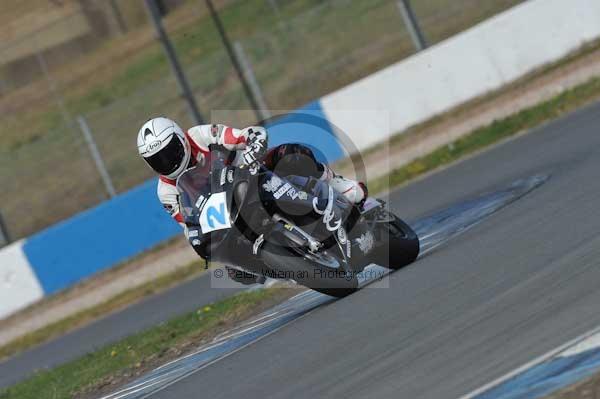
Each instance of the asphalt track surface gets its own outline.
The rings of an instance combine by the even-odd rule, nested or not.
[[[336,299],[309,289],[297,295],[230,330],[224,332],[209,343],[199,346],[196,350],[151,371],[104,397],[102,399],[143,399],[172,385],[203,368],[251,344],[312,311]],[[521,198],[542,185],[548,180],[547,176],[537,175],[525,179],[521,179],[504,188],[461,202],[414,222],[415,231],[420,238],[421,250],[420,256],[425,256],[433,250],[481,222],[491,215]],[[368,289],[374,281],[388,282],[388,286],[380,284],[376,288],[388,287],[390,270],[377,265],[371,264],[357,275],[360,287]]]
[[[502,375],[574,337],[600,324],[597,306],[600,300],[600,269],[596,266],[600,253],[600,180],[600,104],[596,104],[391,193],[390,202],[392,209],[410,221],[476,195],[536,174],[550,174],[551,178],[544,185],[408,267],[391,275],[389,288],[363,290],[342,300],[329,302],[262,339],[154,394],[153,398],[238,397],[255,397],[444,398],[459,397]],[[106,341],[99,330],[82,343],[88,351]],[[46,354],[53,361],[73,343],[53,341],[54,352]],[[142,306],[133,318],[156,312],[154,306]],[[1,379],[18,358],[0,366]],[[112,331],[125,331],[116,320],[105,326]],[[34,359],[25,368],[40,367]],[[179,303],[176,289],[170,299]]]
[[[552,174],[551,178],[542,186],[421,259],[411,266],[391,275],[390,289],[365,289],[342,300],[329,302],[262,339],[154,394],[151,398],[319,398],[323,397],[364,398],[454,398],[462,396],[538,356],[600,324],[600,266],[600,179],[600,104],[596,104],[392,193],[391,204],[395,211],[411,220],[460,200],[531,175]]]
[[[151,297],[143,301],[49,342],[22,353],[0,364],[0,389],[15,383],[37,370],[52,367],[74,359],[105,345],[152,326],[168,320],[179,314],[185,313],[196,309],[204,304],[210,303],[229,296],[244,288],[234,289],[211,289],[210,275],[204,274],[177,287]]]

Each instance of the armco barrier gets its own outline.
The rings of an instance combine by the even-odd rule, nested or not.
[[[326,96],[320,100],[328,120],[350,135],[359,151],[388,138],[390,133],[396,133],[515,80],[548,63],[558,60],[587,42],[600,37],[600,0],[530,0],[490,19],[441,43]],[[380,121],[371,120],[357,111],[376,110],[386,111],[389,116],[389,131],[379,129]]]

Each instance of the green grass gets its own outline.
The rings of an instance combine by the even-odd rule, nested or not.
[[[286,289],[265,289],[242,293],[178,317],[90,353],[78,359],[49,370],[40,371],[32,377],[11,387],[0,393],[0,399],[20,399],[69,398],[77,394],[93,392],[104,385],[134,375],[138,372],[155,366],[177,355],[182,351],[196,346],[198,342],[212,338],[220,331],[256,313],[259,309],[280,301],[290,294]]]
[[[425,173],[458,160],[466,156],[507,138],[561,116],[586,104],[600,97],[600,78],[594,78],[586,83],[566,91],[550,100],[523,110],[514,115],[498,120],[487,126],[478,129],[446,146],[440,148],[425,156],[419,158],[400,168],[393,170],[389,175],[376,179],[368,184],[373,193],[380,192],[407,182]]]

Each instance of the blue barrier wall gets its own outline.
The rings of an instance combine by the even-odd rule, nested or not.
[[[28,238],[23,247],[24,252],[30,263],[46,295],[51,294],[93,274],[111,267],[156,245],[180,233],[181,229],[163,209],[156,195],[156,179],[152,179],[144,184],[49,228]]]
[[[323,111],[320,101],[315,101],[287,115],[266,124],[269,134],[269,144],[271,147],[285,143],[291,142],[305,144],[311,148],[320,162],[330,163],[336,161],[345,156],[345,153]]]
[[[23,250],[43,290],[45,295],[52,294],[96,273],[109,268],[147,250],[168,239],[180,234],[181,229],[163,209],[156,196],[156,178],[112,199],[36,234],[25,241]],[[324,115],[318,100],[300,109],[283,117],[274,120],[268,124],[270,146],[291,142],[303,143],[312,147],[320,160],[328,162],[334,161],[342,157],[344,153]]]

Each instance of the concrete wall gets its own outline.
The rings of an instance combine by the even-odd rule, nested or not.
[[[24,243],[20,241],[12,244],[4,248],[0,251],[0,319],[5,317],[21,309],[43,297],[44,293],[34,272],[22,249]]]

